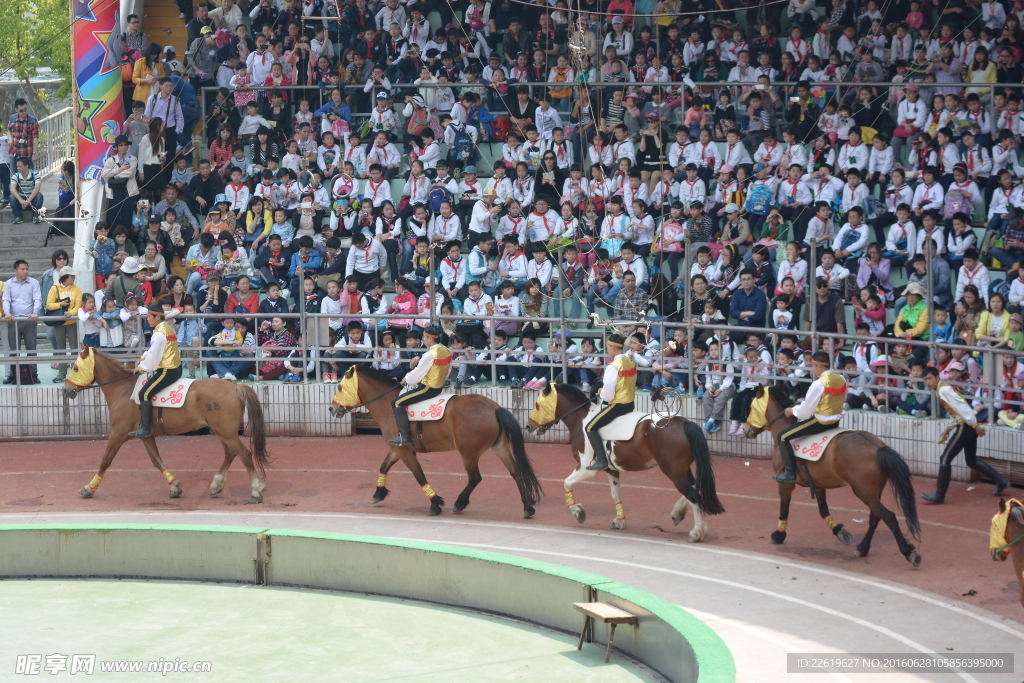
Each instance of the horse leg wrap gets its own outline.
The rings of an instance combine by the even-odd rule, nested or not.
[[[429,483],[428,484],[424,484],[422,488],[425,494],[428,499],[432,499],[436,495],[434,491]]]
[[[788,525],[788,520],[782,519],[778,519],[777,530],[780,532],[785,533]]]
[[[378,475],[376,486],[378,487],[382,487],[386,486],[387,478],[387,474],[382,473]]]
[[[169,472],[169,470],[165,469],[161,471],[165,479],[168,484],[173,483],[176,479],[173,474]]]
[[[624,508],[623,504],[619,503],[615,503],[616,515],[616,519],[622,520],[625,519],[625,515]]]
[[[577,504],[573,491],[565,491],[565,498],[566,504],[570,507]]]
[[[824,517],[824,520],[827,525],[829,529],[833,529],[838,525],[834,520],[831,515]]]
[[[96,474],[93,478],[90,483],[86,485],[86,488],[93,492],[97,489],[101,482],[103,476]]]

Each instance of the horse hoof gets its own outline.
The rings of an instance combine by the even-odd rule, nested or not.
[[[463,512],[466,506],[465,505],[459,506],[461,505],[457,504],[453,506],[453,512],[458,514]]]
[[[674,525],[677,526],[681,523],[684,517],[685,516],[682,515],[678,516],[672,516],[671,518]]]
[[[776,530],[776,531],[772,533],[770,539],[772,544],[782,544],[786,537],[787,533]]]
[[[614,530],[621,530],[625,528],[626,524],[626,520],[622,519],[613,519],[610,524],[610,528]]]
[[[581,524],[586,521],[586,514],[585,510],[582,505],[577,504],[577,505],[570,506],[570,511],[573,516],[577,522]]]
[[[80,496],[87,498],[92,498],[95,492],[87,488],[83,487],[79,492]]]
[[[439,506],[431,506],[428,512],[428,516],[437,516],[441,514],[442,510]]]
[[[387,488],[382,486],[378,486],[372,499],[371,504],[375,505],[383,501],[387,496],[390,492]]]
[[[257,504],[262,503],[263,500],[262,495],[253,495],[247,502],[247,504]]]
[[[853,537],[851,533],[845,529],[841,529],[835,534],[840,543],[846,545],[850,545],[853,541]]]
[[[911,551],[905,555],[906,558],[911,565],[915,568],[919,567],[922,559],[920,554],[915,551]]]
[[[526,507],[528,508],[524,508],[524,519],[532,518],[535,514],[535,508],[531,507]]]
[[[221,493],[223,489],[221,488],[219,489],[211,489],[209,494],[210,498],[215,497]]]
[[[699,534],[698,535],[695,531],[691,531],[687,538],[687,542],[692,543],[697,543],[703,541],[703,536]]]
[[[866,557],[868,554],[868,550],[857,548],[854,553],[856,557]]]
[[[181,496],[183,491],[180,486],[171,486],[169,492],[169,498],[173,499]]]

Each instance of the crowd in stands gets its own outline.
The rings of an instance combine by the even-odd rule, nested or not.
[[[466,317],[445,322],[445,339],[456,351],[456,387],[486,381],[531,390],[554,378],[589,386],[600,373],[600,348],[589,313],[624,325],[642,372],[640,388],[697,388],[704,401],[709,432],[718,429],[730,398],[733,433],[755,388],[775,378],[796,396],[810,368],[796,330],[857,335],[854,342],[825,344],[851,378],[850,406],[924,416],[930,409],[918,378],[927,363],[938,363],[944,378],[1003,385],[995,397],[978,388],[977,405],[997,409],[987,420],[1019,426],[1024,357],[1021,308],[1024,291],[1023,111],[1021,90],[991,85],[1021,83],[1024,3],[893,0],[729,4],[699,0],[528,3],[503,1],[241,3],[224,0],[222,6],[181,4],[190,42],[183,60],[144,36],[134,16],[122,41],[132,76],[124,91],[130,115],[103,169],[109,205],[93,246],[100,297],[96,319],[115,320],[152,304],[237,317],[222,321],[187,321],[186,343],[219,346],[216,374],[236,378],[252,372],[258,346],[320,346],[320,375],[330,382],[359,358],[399,378],[423,344],[419,332],[433,312]],[[258,377],[296,381],[318,369],[307,351],[279,351]],[[272,316],[301,310],[333,316],[299,340],[293,319]],[[691,342],[682,330],[648,326],[650,321],[732,326],[731,330],[702,329]],[[564,314],[577,321],[567,327],[513,319]],[[956,343],[931,359],[925,341]],[[194,151],[192,131],[202,119],[206,135]],[[408,316],[386,321],[365,317],[377,312]],[[873,379],[881,369],[901,380]]]

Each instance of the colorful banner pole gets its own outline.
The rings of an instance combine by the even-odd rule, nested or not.
[[[71,0],[73,18],[72,45],[75,84],[77,89],[76,118],[79,170],[82,179],[98,179],[105,158],[125,119],[122,99],[121,48],[119,0]]]

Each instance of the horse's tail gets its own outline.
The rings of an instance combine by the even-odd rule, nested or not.
[[[269,458],[266,446],[267,441],[266,424],[261,404],[255,391],[249,385],[239,384],[236,388],[236,394],[249,416],[250,444],[255,466],[260,476],[265,478],[265,469],[269,462]]]
[[[539,501],[543,494],[542,488],[526,452],[521,427],[515,417],[509,410],[499,407],[496,411],[496,417],[501,431],[507,436],[518,472],[522,478],[524,488],[534,502]]]
[[[908,530],[914,538],[920,540],[920,525],[916,511],[915,494],[913,488],[911,473],[907,464],[900,454],[891,448],[884,446],[877,451],[877,460],[884,474],[888,477],[892,492],[906,521]]]
[[[684,432],[689,442],[691,454],[694,460],[696,469],[696,492],[698,499],[698,505],[705,514],[713,515],[724,513],[725,510],[717,495],[715,479],[710,452],[704,433],[695,423],[684,419],[683,424]]]

